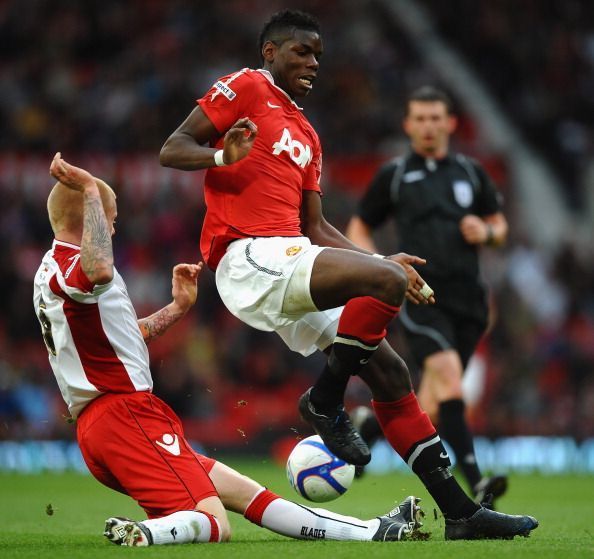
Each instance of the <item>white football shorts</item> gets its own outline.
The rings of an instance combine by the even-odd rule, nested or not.
[[[317,349],[324,349],[334,341],[342,307],[318,312],[310,293],[310,279],[315,258],[325,248],[311,243],[307,237],[258,237],[241,239],[231,243],[216,269],[216,285],[221,298],[231,313],[247,324],[259,330],[277,332],[291,350],[298,352],[305,356],[312,354]]]

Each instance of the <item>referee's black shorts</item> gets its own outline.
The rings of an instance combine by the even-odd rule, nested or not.
[[[399,316],[399,321],[410,352],[419,367],[422,367],[425,358],[437,352],[450,349],[454,349],[459,353],[464,370],[480,339],[486,330],[487,322],[487,309],[482,313],[475,313],[471,316],[449,308],[444,308],[437,303],[433,305],[416,305],[406,301],[402,307]],[[483,301],[478,301],[477,305],[483,305]]]

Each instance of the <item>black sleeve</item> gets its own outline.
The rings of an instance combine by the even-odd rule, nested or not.
[[[375,228],[382,224],[389,215],[392,207],[390,196],[390,191],[392,179],[397,165],[393,160],[380,168],[374,177],[359,204],[357,211],[357,215],[370,227]]]
[[[502,211],[503,207],[503,197],[490,177],[479,163],[474,160],[470,160],[479,178],[480,188],[476,203],[476,213],[480,216],[485,216],[494,214]]]

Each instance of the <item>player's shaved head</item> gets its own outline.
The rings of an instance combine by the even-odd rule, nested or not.
[[[58,181],[52,189],[48,197],[47,206],[50,223],[55,236],[62,231],[67,231],[71,233],[82,234],[83,220],[83,193],[69,188]],[[107,214],[115,207],[116,201],[116,195],[112,188],[106,183],[100,179],[95,178],[100,194],[104,210]]]

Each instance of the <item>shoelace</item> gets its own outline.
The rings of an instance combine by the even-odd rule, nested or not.
[[[492,493],[488,493],[485,497],[481,503],[481,506],[488,509],[493,510],[493,505],[494,497]]]
[[[339,410],[339,411],[334,421],[335,425],[337,425],[342,421],[346,425],[347,423],[346,418],[346,414],[343,410]]]
[[[340,439],[348,442],[351,441],[358,441],[360,438],[357,433],[352,426],[347,414],[343,410],[336,418],[334,422],[335,426],[339,426],[339,424],[342,424],[343,429],[337,433]]]

